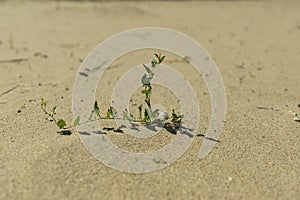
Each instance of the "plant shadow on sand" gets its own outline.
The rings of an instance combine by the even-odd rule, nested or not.
[[[192,133],[194,130],[181,125],[178,127],[173,127],[173,126],[169,124],[164,124],[162,127],[161,124],[150,124],[146,126],[145,127],[151,131],[157,131],[157,127],[161,127],[163,128],[168,132],[174,135],[177,135],[178,133],[183,134],[189,137],[189,138],[198,137],[205,137],[205,135],[200,133],[195,135],[195,137]],[[104,131],[97,131],[87,132],[85,131],[79,132],[79,134],[84,135],[91,135],[91,133],[98,134],[107,134],[107,132],[112,132],[112,131],[116,133],[125,133],[123,129],[127,127],[124,125],[122,125],[117,128],[111,127],[105,127],[101,129]],[[131,122],[130,125],[129,129],[136,131],[138,131],[141,129],[137,128],[141,125],[134,123]],[[72,131],[68,130],[58,132],[61,133],[63,135],[70,135]],[[220,142],[220,141],[215,139],[206,137],[206,139],[211,140],[216,142]]]
[[[205,137],[205,138],[205,139],[220,143],[222,141],[213,138],[207,137],[203,134],[201,133],[197,134],[194,136],[191,132],[195,131],[194,130],[189,128],[187,128],[182,125],[179,126],[181,127],[172,127],[171,125],[167,124],[166,123],[163,127],[166,131],[174,135],[178,134],[178,131],[180,134],[184,134],[191,138],[195,137]],[[85,131],[77,132],[81,135],[85,135],[87,136],[92,134],[90,133],[106,135],[108,133],[104,131],[109,131],[108,132],[112,131],[116,133],[124,133],[123,128],[127,128],[126,127],[125,125],[121,125],[121,126],[117,128],[111,127],[105,127],[102,129],[103,131],[96,131],[88,132]],[[62,135],[70,135],[73,133],[69,130],[63,130],[56,132]],[[141,125],[136,124],[131,122],[130,125],[131,125],[130,129],[132,130],[139,131],[138,127]],[[153,131],[157,131],[155,124],[151,124],[146,126],[149,130]]]

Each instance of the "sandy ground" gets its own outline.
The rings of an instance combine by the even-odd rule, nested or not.
[[[118,2],[84,3],[72,2],[0,1],[0,179],[0,199],[300,199],[300,123],[294,121],[289,111],[300,111],[297,106],[300,102],[300,12],[300,1],[236,2]],[[216,62],[224,81],[227,95],[227,111],[226,122],[220,142],[204,160],[198,160],[197,155],[203,138],[197,137],[187,152],[173,164],[161,170],[146,174],[132,174],[120,172],[107,167],[92,157],[82,144],[78,135],[74,133],[69,136],[57,135],[57,127],[46,119],[39,107],[41,97],[47,99],[51,106],[58,105],[58,116],[72,121],[72,90],[77,72],[82,61],[96,44],[114,34],[128,29],[146,26],[156,26],[169,28],[180,31],[192,37],[204,46]],[[140,53],[132,53],[115,62],[120,62],[106,73],[98,91],[99,98],[110,92],[111,86],[106,80],[116,81],[122,72],[124,63],[136,65],[149,60],[152,52],[147,51]],[[201,126],[199,132],[205,133],[208,123],[210,106],[207,90],[200,77],[195,77],[193,70],[183,70],[185,77],[195,86],[201,109]],[[152,139],[145,147],[154,149],[165,145],[171,136],[161,136],[159,140]],[[125,148],[137,151],[139,146],[124,141],[125,136],[117,136],[123,138],[114,140]],[[101,106],[109,104],[109,100],[102,98]],[[167,102],[161,94],[157,96]],[[163,93],[157,88],[158,94]],[[167,60],[172,61],[171,56]]]

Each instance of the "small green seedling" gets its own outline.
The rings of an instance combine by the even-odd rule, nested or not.
[[[55,123],[59,128],[60,129],[66,129],[66,124],[65,120],[61,119],[57,120],[55,117],[56,113],[56,108],[58,107],[53,107],[51,111],[47,111],[47,103],[42,97],[41,108],[44,112],[46,114],[50,117],[51,120],[55,122]]]
[[[180,115],[175,113],[174,108],[172,111],[171,121],[173,124],[175,128],[179,128],[179,127],[181,124],[184,117],[184,115]]]
[[[146,108],[143,109],[143,103],[138,108],[139,117],[135,117],[131,112],[126,109],[122,112],[122,117],[118,117],[118,113],[116,109],[110,106],[107,111],[105,117],[100,115],[100,109],[97,101],[94,102],[94,106],[89,117],[86,121],[81,122],[80,115],[74,121],[73,126],[67,127],[65,120],[61,119],[57,120],[55,117],[56,113],[56,106],[50,111],[46,110],[47,103],[42,99],[41,107],[44,112],[54,121],[61,131],[65,131],[77,126],[93,121],[99,120],[120,119],[125,119],[131,122],[142,123],[140,124],[148,125],[160,119],[166,125],[170,126],[174,129],[178,129],[182,123],[184,116],[176,113],[173,108],[170,118],[167,113],[160,113],[159,110],[152,110],[151,102],[151,98],[153,86],[152,86],[151,82],[155,74],[154,71],[163,61],[166,58],[160,54],[154,54],[155,58],[151,62],[151,68],[144,64],[143,63],[146,73],[142,76],[141,81],[142,85],[144,88],[141,92],[145,97],[144,101],[146,104]],[[119,128],[117,129],[111,128],[116,132],[123,132]],[[105,130],[110,130],[109,128]]]

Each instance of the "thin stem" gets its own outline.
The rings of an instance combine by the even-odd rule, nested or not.
[[[43,113],[47,114],[57,125],[57,121],[54,117],[53,114],[50,113],[43,107],[40,108],[45,112]]]
[[[111,118],[101,117],[100,117],[95,119],[90,119],[78,124],[78,125],[82,125],[87,123],[96,121],[101,120],[116,120],[114,119],[123,120],[128,120],[120,117]],[[135,120],[131,120],[134,122],[138,122],[142,123],[145,121],[141,120],[133,119]],[[73,125],[72,127],[74,127]]]

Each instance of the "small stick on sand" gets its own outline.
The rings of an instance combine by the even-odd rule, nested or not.
[[[0,97],[4,95],[9,93],[19,87],[19,85],[17,85],[12,88],[0,94]]]
[[[28,58],[15,58],[17,59],[4,60],[0,60],[0,64],[5,63],[17,63],[25,61],[28,61]]]

